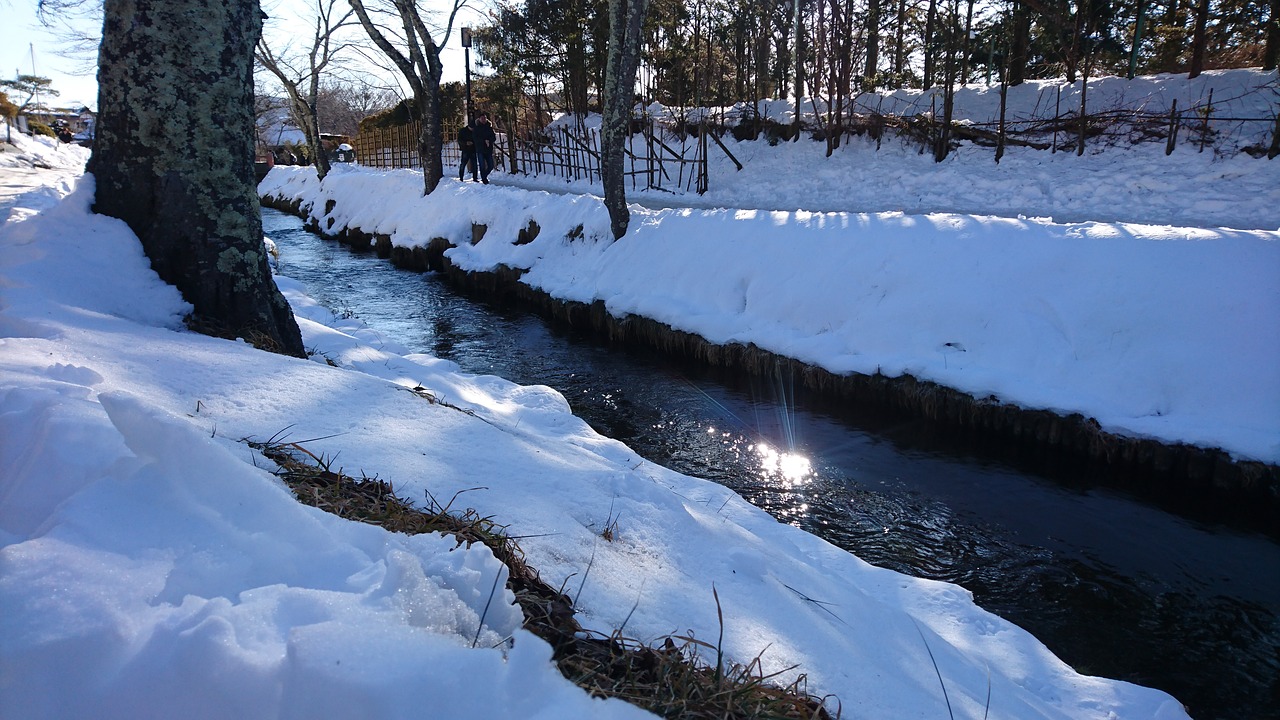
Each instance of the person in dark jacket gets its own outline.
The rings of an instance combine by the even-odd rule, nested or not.
[[[466,172],[469,167],[474,182],[477,178],[476,147],[474,139],[474,132],[470,120],[464,125],[457,132],[457,142],[461,155],[458,175],[460,181],[464,181]]]
[[[496,135],[490,123],[488,112],[482,112],[478,117],[474,133],[474,139],[476,147],[476,156],[482,183],[489,184],[488,177],[494,166],[494,149],[496,141]]]

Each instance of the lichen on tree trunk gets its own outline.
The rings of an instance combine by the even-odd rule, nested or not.
[[[177,287],[194,308],[193,326],[215,335],[244,338],[257,346],[296,356],[304,356],[300,333],[288,305],[272,279],[262,239],[260,208],[254,179],[253,50],[261,31],[261,12],[257,0],[206,3],[189,0],[106,0],[99,58],[99,118],[95,143],[88,170],[96,177],[95,212],[123,219],[137,235],[158,276]]]

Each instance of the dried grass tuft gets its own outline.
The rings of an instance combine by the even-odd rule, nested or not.
[[[543,582],[502,525],[470,508],[456,512],[451,508],[461,492],[442,505],[429,493],[423,509],[397,496],[392,483],[375,477],[354,478],[332,468],[336,459],[312,453],[299,442],[286,442],[278,436],[265,442],[245,441],[279,466],[277,473],[301,501],[344,518],[378,525],[394,532],[414,533],[437,532],[453,535],[462,544],[483,543],[509,568],[508,585],[524,612],[524,627],[554,647],[554,658],[563,675],[596,697],[621,699],[668,718],[762,720],[766,718],[831,719],[823,700],[808,694],[804,674],[785,687],[771,683],[780,673],[764,674],[759,655],[748,663],[724,666],[722,650],[689,636],[669,636],[650,646],[616,632],[610,636],[584,631],[575,618],[571,598]],[[705,651],[715,652],[717,665],[711,667],[699,654]],[[614,530],[617,520],[611,517],[605,530]]]

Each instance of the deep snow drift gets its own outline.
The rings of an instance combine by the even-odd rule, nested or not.
[[[298,505],[241,438],[288,434],[346,469],[391,480],[405,498],[454,496],[507,525],[550,585],[570,581],[584,625],[609,633],[635,608],[626,630],[643,639],[686,630],[710,640],[719,632],[713,587],[724,607],[724,651],[742,662],[761,654],[766,673],[795,665],[817,694],[834,693],[850,718],[938,718],[948,713],[938,673],[957,718],[1186,718],[1178,702],[1162,692],[1074,673],[1025,632],[976,607],[960,587],[876,569],[819,539],[776,521],[720,486],[656,467],[572,417],[564,398],[548,388],[516,386],[499,378],[463,375],[449,362],[413,354],[307,300],[287,278],[280,281],[299,317],[312,361],[284,358],[182,330],[185,303],[150,270],[136,240],[121,222],[89,213],[93,179],[87,176],[60,203],[61,188],[20,196],[0,231],[0,617],[0,717],[405,718],[422,716],[506,718],[639,717],[643,713],[619,702],[592,700],[558,675],[544,642],[522,631],[508,592],[479,620],[500,567],[485,548],[460,549],[436,536],[403,537]],[[540,196],[487,187],[498,205]],[[409,390],[419,385],[466,412],[429,402]],[[593,200],[565,209],[597,223]],[[612,543],[599,535],[610,513],[618,520]],[[602,243],[564,244],[590,257]],[[769,223],[761,212],[745,226]]]

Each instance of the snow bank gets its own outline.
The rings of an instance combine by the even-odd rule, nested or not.
[[[16,212],[25,216],[56,203],[58,198],[70,192],[71,187],[83,171],[90,151],[77,145],[60,143],[57,139],[44,136],[26,136],[16,131],[6,135],[0,128],[0,138],[10,137],[12,144],[0,139],[0,169],[5,181],[0,183],[0,223]],[[20,202],[19,197],[29,195]],[[15,205],[22,205],[15,211]]]
[[[484,548],[461,549],[436,536],[405,537],[332,517],[295,503],[240,438],[286,434],[346,469],[391,480],[404,498],[453,497],[508,525],[548,584],[574,587],[581,618],[589,628],[608,633],[630,616],[627,633],[645,639],[686,631],[709,641],[720,632],[713,587],[723,605],[725,653],[742,662],[762,654],[764,672],[808,673],[810,690],[839,697],[847,716],[932,719],[947,713],[937,672],[958,717],[1089,719],[1187,717],[1178,702],[1162,692],[1074,673],[1026,632],[976,607],[964,589],[878,569],[753,507],[721,486],[669,472],[594,432],[549,388],[516,386],[500,378],[459,374],[451,363],[412,354],[315,305],[282,280],[316,360],[297,360],[182,331],[173,321],[183,304],[147,267],[119,223],[89,214],[87,185],[59,204],[0,229],[0,432],[0,691],[0,717],[403,718],[423,716],[507,718],[632,718],[643,714],[621,702],[592,700],[557,674],[547,644],[516,628],[519,618],[507,592],[483,611],[500,566]],[[579,250],[590,261],[607,248],[596,242],[563,243],[548,233],[563,261]],[[564,200],[551,206],[587,221],[599,222],[588,202]],[[494,201],[511,209],[530,200],[527,193],[492,188]],[[429,402],[407,389],[419,386],[463,410]],[[617,519],[612,543],[599,537],[608,513]],[[91,264],[79,258],[89,245],[101,245]],[[454,209],[454,224],[473,209]],[[414,231],[397,226],[401,242]]]
[[[1093,416],[1108,432],[1223,449],[1245,459],[1280,462],[1280,289],[1280,232],[1094,222],[1062,224],[1043,219],[946,214],[860,213],[633,207],[630,233],[611,243],[606,214],[597,199],[447,181],[423,199],[417,174],[343,168],[320,185],[312,172],[281,168],[265,178],[259,192],[303,201],[318,210],[332,199],[334,230],[348,226],[391,235],[396,245],[423,245],[436,236],[459,244],[448,255],[463,270],[490,270],[501,264],[529,270],[522,281],[567,301],[603,301],[614,316],[642,315],[720,343],[748,343],[840,373],[908,375],[1024,407]],[[534,243],[515,245],[516,233],[533,219],[543,229]],[[479,244],[470,244],[472,223],[490,227]]]
[[[74,169],[82,171],[89,155],[89,150],[78,145],[63,143],[55,138],[41,135],[28,136],[16,131],[6,133],[0,128],[0,168]],[[38,187],[41,183],[30,183],[22,184],[12,183],[13,185],[26,188]]]
[[[1189,81],[1184,75],[1144,76],[1131,81],[1114,77],[1090,79],[1088,94],[1090,110],[1166,114],[1174,100],[1186,115],[1180,143],[1172,156],[1166,156],[1163,138],[1132,144],[1122,138],[1109,148],[1101,138],[1092,139],[1081,158],[1073,150],[1054,152],[1011,146],[997,165],[993,148],[964,143],[942,163],[935,163],[929,150],[889,136],[879,143],[866,137],[847,137],[829,158],[825,143],[803,137],[799,142],[739,142],[726,135],[724,144],[745,167],[740,171],[714,144],[708,148],[709,191],[700,196],[668,179],[662,191],[628,190],[630,200],[646,205],[745,208],[779,211],[953,213],[1043,218],[1061,222],[1095,221],[1163,225],[1280,230],[1280,162],[1250,157],[1240,147],[1269,145],[1280,100],[1280,84],[1276,71],[1218,70]],[[1054,116],[1061,89],[1061,112],[1078,110],[1081,83],[1037,79],[1009,90],[1008,117],[1011,122]],[[853,101],[856,111],[913,115],[941,105],[938,89],[885,91],[860,95]],[[956,121],[985,124],[998,119],[999,88],[973,84],[956,91]],[[600,184],[548,176],[534,177],[495,174],[491,180],[524,188],[601,194]],[[733,125],[748,107],[702,110],[671,108],[654,103],[646,111],[661,124],[684,114],[706,112]],[[1187,128],[1200,126],[1196,107],[1203,109],[1214,92],[1210,128],[1218,136],[1203,153]],[[773,100],[761,102],[762,117],[789,124],[795,111],[792,102]],[[800,104],[806,123],[813,124],[813,108],[825,113],[825,105],[807,99]],[[696,141],[667,138],[669,144],[692,158]],[[564,116],[552,125],[572,125],[576,120]],[[591,116],[585,125],[598,129],[599,116]]]

